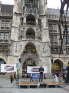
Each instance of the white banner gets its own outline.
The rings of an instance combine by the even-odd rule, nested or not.
[[[8,72],[6,73],[16,72],[16,64],[1,64],[1,72]]]
[[[27,66],[27,73],[39,73],[39,70],[40,66]],[[42,73],[48,73],[48,70],[47,66],[41,66],[44,68],[44,72]]]

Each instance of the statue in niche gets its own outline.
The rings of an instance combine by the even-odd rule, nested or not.
[[[44,43],[43,46],[43,53],[46,53],[46,47],[47,49],[46,44],[47,43]]]

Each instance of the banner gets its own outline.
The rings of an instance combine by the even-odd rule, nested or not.
[[[40,66],[27,66],[27,73],[39,73],[39,70]],[[42,73],[48,73],[48,70],[47,66],[41,66],[44,68],[44,72]]]
[[[31,75],[32,80],[38,80],[40,76],[40,74],[38,73],[32,73],[32,77]]]
[[[1,64],[1,72],[8,72],[6,73],[16,72],[16,64]]]

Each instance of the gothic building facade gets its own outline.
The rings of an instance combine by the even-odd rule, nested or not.
[[[0,13],[1,11],[0,20],[0,47],[0,64],[2,63],[11,64],[15,64],[19,62],[21,67],[21,73],[26,73],[27,69],[27,66],[39,66],[44,65],[42,66],[47,66],[48,70],[48,73],[52,73],[50,72],[54,70],[57,71],[62,71],[63,67],[66,66],[69,60],[69,49],[68,45],[69,43],[66,45],[64,42],[63,47],[64,45],[62,53],[60,55],[60,35],[58,26],[59,16],[59,10],[53,9],[51,9],[47,8],[47,0],[14,0],[14,5],[15,6],[7,5],[0,4]],[[3,31],[2,29],[2,23],[1,23],[5,18],[5,22],[6,21],[3,26],[4,29]],[[2,6],[7,6],[4,10],[2,13]],[[4,28],[7,24],[7,28],[8,28],[9,25],[9,31],[8,29]],[[7,44],[7,51],[6,48],[5,43]],[[62,29],[62,36],[63,34],[63,27]],[[5,15],[5,12],[7,12],[7,15]],[[9,7],[9,8],[7,11],[7,7]],[[67,38],[66,36],[67,40],[68,40],[68,35]],[[68,19],[69,21],[69,17],[67,17]],[[66,40],[64,37],[64,41]],[[4,13],[4,15],[1,14]],[[4,39],[7,38],[7,40]],[[2,50],[3,47],[3,52]],[[8,23],[7,21],[8,19]]]
[[[50,45],[49,35],[47,21],[46,15],[47,11],[47,4],[46,0],[20,0],[21,1],[17,0],[14,0],[15,2],[13,13],[13,17],[12,30],[11,35],[12,43],[12,47],[10,47],[14,49],[14,51],[11,51],[11,55],[15,55],[11,58],[14,60],[14,59],[16,60],[20,59],[21,61],[23,72],[24,70],[25,68],[26,70],[27,65],[34,66],[44,65],[45,67],[45,64],[48,68],[48,71],[51,72],[51,65],[50,54],[50,50],[49,43]],[[14,57],[15,56],[17,57]]]

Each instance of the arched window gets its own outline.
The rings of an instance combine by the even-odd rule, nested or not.
[[[24,48],[23,54],[26,53],[30,53],[37,54],[36,48],[35,47],[32,43],[28,43],[25,47],[25,50]]]
[[[30,39],[31,37],[31,39],[35,39],[35,33],[33,29],[31,28],[29,28],[26,33],[26,37]]]
[[[55,74],[57,71],[58,74],[62,71],[63,67],[63,62],[60,60],[58,59],[54,61],[53,66],[53,70]]]
[[[36,23],[35,17],[33,15],[29,14],[26,18],[26,23],[31,25],[35,25]]]

